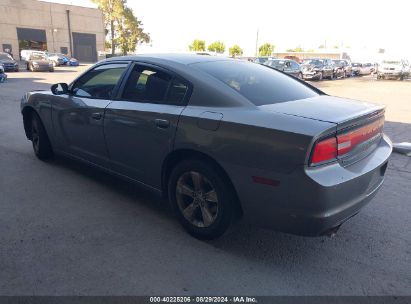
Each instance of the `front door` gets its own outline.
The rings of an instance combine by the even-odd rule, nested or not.
[[[70,154],[100,165],[107,165],[108,156],[103,134],[104,113],[105,109],[111,101],[112,95],[115,91],[121,77],[128,65],[127,63],[112,63],[98,66],[87,72],[74,82],[70,89],[70,94],[55,96],[53,100],[53,123],[56,134],[57,144],[56,148]]]
[[[151,65],[135,64],[128,78],[123,91],[118,99],[109,104],[105,112],[104,129],[107,146],[113,170],[131,178],[156,188],[160,188],[162,164],[165,158],[172,149],[179,118],[181,113],[185,107],[188,96],[189,84],[164,69]]]

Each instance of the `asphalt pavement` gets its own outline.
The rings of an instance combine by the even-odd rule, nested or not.
[[[49,162],[38,161],[32,151],[31,144],[25,137],[19,107],[20,97],[28,90],[48,88],[51,83],[71,80],[85,67],[56,69],[56,73],[9,73],[9,81],[0,85],[0,295],[327,295],[411,295],[411,158],[393,153],[382,190],[362,211],[343,226],[335,237],[306,238],[259,229],[240,223],[219,240],[208,242],[199,241],[185,233],[173,217],[167,205],[154,193],[73,161],[59,157]],[[386,133],[395,141],[411,141],[411,116],[401,116],[411,109],[411,83],[380,82],[371,86],[378,88],[378,94],[369,89],[370,84],[364,80],[349,79],[315,84],[338,95],[352,96],[369,94],[368,98],[395,100],[408,96],[408,105],[402,101],[397,114],[387,116]],[[390,113],[398,111],[390,107]],[[381,86],[395,86],[390,89]]]

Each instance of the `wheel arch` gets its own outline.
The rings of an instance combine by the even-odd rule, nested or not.
[[[34,108],[30,106],[25,106],[22,110],[23,119],[23,123],[25,132],[27,139],[31,140],[31,129],[32,117],[33,113],[36,113],[38,116],[38,114]]]
[[[162,168],[161,183],[161,191],[164,198],[168,198],[168,181],[171,173],[174,167],[180,162],[184,160],[191,159],[196,159],[205,161],[212,164],[221,174],[231,189],[232,192],[236,201],[236,215],[240,217],[243,213],[242,207],[236,190],[229,176],[226,171],[214,158],[203,152],[191,149],[179,149],[171,152],[167,156],[163,162]]]

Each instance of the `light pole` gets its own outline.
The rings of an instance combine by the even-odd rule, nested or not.
[[[55,29],[51,29],[52,37],[53,49],[53,53],[57,52],[56,51],[55,44],[55,40],[54,33],[57,33],[58,30],[54,28]]]
[[[255,57],[258,57],[258,43],[259,33],[259,29],[257,29],[256,38],[256,44],[255,53]]]

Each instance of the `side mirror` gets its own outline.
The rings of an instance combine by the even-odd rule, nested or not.
[[[69,92],[68,84],[64,83],[59,83],[51,86],[51,92],[55,95],[57,95],[68,94]]]

